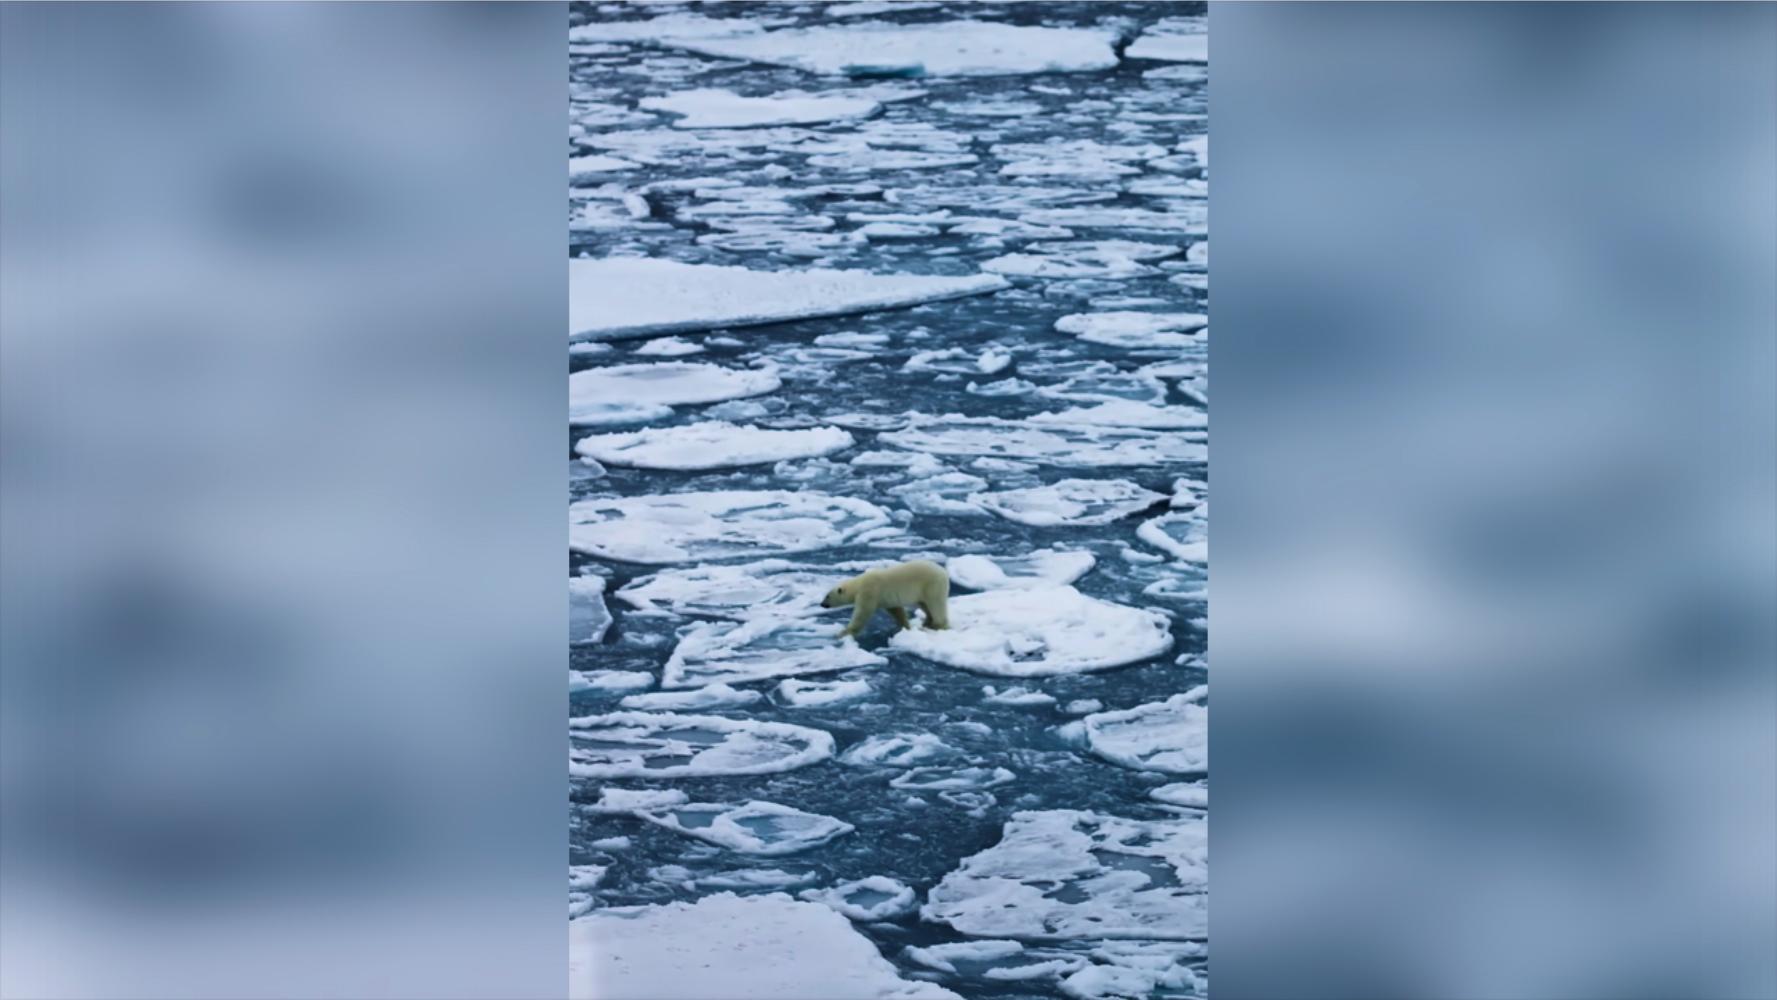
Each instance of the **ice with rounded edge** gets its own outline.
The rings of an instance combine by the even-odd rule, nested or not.
[[[1124,278],[1148,275],[1156,272],[1146,262],[1176,255],[1182,249],[1175,246],[1119,240],[1108,240],[1047,244],[1030,244],[1029,251],[1003,255],[981,262],[982,270],[997,274],[1049,278]]]
[[[738,620],[769,615],[795,617],[818,608],[821,600],[841,572],[838,567],[805,565],[780,559],[769,559],[740,564],[723,564],[672,568],[634,579],[616,591],[614,597],[643,613],[706,616]]]
[[[570,692],[582,690],[615,691],[633,690],[651,687],[654,683],[654,675],[647,671],[596,670],[592,671],[570,671]]]
[[[798,894],[801,899],[826,905],[853,921],[870,921],[895,919],[912,911],[916,902],[916,895],[913,889],[900,881],[883,876],[870,876],[865,878],[841,883],[830,887],[806,890]]]
[[[957,276],[870,273],[866,271],[825,269],[765,271],[742,267],[684,263],[662,258],[569,259],[569,338],[607,340],[726,327],[766,324],[798,319],[875,311],[997,291],[1008,286],[1004,278],[989,274]]]
[[[1173,62],[1207,64],[1209,60],[1209,37],[1206,24],[1202,19],[1166,18],[1153,24],[1125,49],[1124,58],[1155,60]]]
[[[1204,411],[1172,406],[1159,406],[1134,400],[1112,399],[1093,406],[1039,414],[1031,418],[1032,423],[1047,424],[1079,424],[1156,429],[1199,429],[1208,427],[1208,418]]]
[[[771,617],[734,622],[714,622],[693,626],[681,637],[663,670],[662,687],[670,689],[834,671],[883,664],[886,660],[851,641],[840,641],[835,623]]]
[[[982,687],[984,703],[1002,705],[1024,707],[1049,706],[1056,704],[1056,698],[1045,692],[1020,686],[1013,686],[1001,689],[988,685]]]
[[[649,469],[689,471],[760,464],[826,455],[852,446],[853,435],[834,426],[791,430],[766,429],[720,421],[707,421],[684,425],[650,428],[637,431],[590,435],[575,442],[575,453],[608,465]]]
[[[787,66],[816,74],[854,77],[991,76],[1054,72],[1087,72],[1113,68],[1119,60],[1112,47],[1117,33],[1107,29],[1020,26],[984,21],[958,20],[909,24],[874,22],[777,30],[754,34],[696,38],[663,38],[662,44],[712,56]]]
[[[892,787],[919,791],[944,791],[979,790],[996,787],[1015,781],[1016,775],[1004,767],[961,766],[927,766],[910,768],[889,781]]]
[[[944,630],[902,630],[890,638],[891,646],[939,663],[996,676],[1035,677],[1110,669],[1166,653],[1173,643],[1170,618],[1158,612],[1099,600],[1064,587],[991,590],[950,600],[951,628]]]
[[[687,803],[656,811],[637,812],[639,818],[682,834],[706,841],[739,853],[772,857],[804,851],[828,842],[855,830],[851,824],[831,817],[765,801],[748,801],[738,805],[707,803]]]
[[[633,350],[632,354],[640,356],[673,357],[704,353],[705,349],[702,345],[688,341],[676,336],[668,336],[649,340]]]
[[[1173,806],[1197,809],[1208,809],[1208,785],[1196,783],[1173,783],[1151,789],[1149,797],[1158,802]]]
[[[905,979],[847,919],[825,905],[794,900],[783,893],[747,896],[723,893],[688,902],[597,910],[568,924],[568,994],[571,998],[620,997],[626,1000],[681,1000],[686,997],[716,997],[737,1000],[962,1000],[958,995],[934,983]]]
[[[624,709],[648,711],[663,711],[703,710],[746,707],[760,702],[764,696],[756,691],[735,688],[720,683],[687,690],[651,692],[625,696],[618,704]]]
[[[1200,686],[1191,691],[1125,710],[1095,713],[1082,718],[1087,749],[1103,759],[1128,768],[1181,775],[1208,773],[1208,727],[1207,686]]]
[[[952,584],[974,590],[1039,587],[1072,584],[1092,569],[1097,560],[1091,552],[1038,549],[1021,556],[1002,556],[991,558],[979,555],[953,556],[946,565]]]
[[[720,88],[702,88],[642,99],[638,106],[648,110],[665,112],[681,116],[671,124],[676,129],[734,128],[807,124],[869,117],[881,110],[881,103],[871,98],[834,92],[815,94],[798,91],[789,91],[762,97],[746,97]]]
[[[781,682],[775,689],[776,700],[788,708],[818,708],[849,702],[868,696],[872,691],[870,683],[863,679],[841,680],[826,682],[803,681],[794,679],[788,679]]]
[[[1201,345],[1202,341],[1195,333],[1208,325],[1207,317],[1197,313],[1165,313],[1130,311],[1108,311],[1095,313],[1070,314],[1057,320],[1055,327],[1058,331],[1072,335],[1084,341],[1122,348],[1181,348]]]
[[[569,375],[570,420],[580,413],[596,417],[603,407],[617,406],[635,408],[710,403],[769,393],[779,388],[782,382],[773,371],[758,369],[740,369],[699,362],[645,362],[585,369]]]
[[[967,499],[1008,520],[1035,527],[1104,525],[1142,511],[1166,500],[1167,496],[1122,479],[1069,479],[1026,489],[971,494]]]
[[[866,501],[811,492],[744,490],[585,499],[569,504],[570,548],[586,554],[616,561],[655,564],[787,554],[836,546],[891,522],[887,513]]]
[[[997,844],[967,858],[930,891],[920,913],[924,919],[948,924],[964,934],[998,939],[1041,940],[1119,939],[1198,940],[1207,938],[1208,824],[1196,817],[1143,821],[1078,810],[1060,809],[1014,813]]]
[[[1203,564],[1208,563],[1208,542],[1207,503],[1188,511],[1167,513],[1143,523],[1137,530],[1138,538],[1184,562]]]
[[[568,162],[569,184],[591,184],[606,179],[602,176],[609,173],[638,169],[639,164],[616,157],[600,154],[589,154],[570,158]]]
[[[958,753],[955,749],[930,733],[876,734],[848,748],[838,759],[840,763],[853,766],[905,767],[923,761],[951,757]]]
[[[1121,427],[1059,424],[1031,426],[1029,421],[952,415],[918,418],[904,428],[879,434],[879,441],[905,449],[943,455],[985,456],[1026,460],[1048,465],[1077,467],[1140,466],[1207,461],[1207,445],[1182,434]]]
[[[764,774],[793,770],[830,758],[833,752],[833,737],[826,731],[792,724],[673,713],[621,712],[570,718],[569,774],[576,778],[642,777],[661,778],[688,776]]]

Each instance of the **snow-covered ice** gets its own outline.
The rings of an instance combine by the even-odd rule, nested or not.
[[[827,888],[805,890],[798,894],[801,899],[826,905],[848,918],[859,922],[894,919],[913,911],[917,898],[913,889],[900,881],[882,876],[871,876],[865,878],[841,883]]]
[[[1208,726],[1207,687],[1200,688],[1126,710],[1089,714],[1082,719],[1087,747],[1096,755],[1122,766],[1171,774],[1194,774],[1208,772]]]
[[[738,689],[720,683],[687,690],[667,690],[628,695],[620,700],[619,705],[625,709],[645,711],[702,711],[746,707],[762,701],[764,696],[757,691]]]
[[[1034,424],[1081,424],[1163,430],[1199,429],[1207,427],[1207,415],[1204,411],[1174,406],[1162,406],[1126,399],[1111,399],[1095,405],[1035,415],[1031,419]]]
[[[958,1000],[959,995],[934,983],[904,978],[846,918],[825,905],[799,901],[778,893],[749,896],[721,893],[690,902],[600,910],[568,923],[568,995],[576,1000],[611,997],[626,1000],[684,1000],[689,997],[719,997],[730,1000]]]
[[[836,635],[840,627],[833,622],[769,617],[736,622],[714,622],[694,626],[683,635],[665,665],[661,686],[670,689],[835,671],[883,664],[884,658]]]
[[[838,758],[841,763],[854,766],[874,766],[903,767],[924,761],[947,758],[955,754],[956,750],[931,733],[875,734],[849,748]]]
[[[1015,780],[1016,774],[1002,767],[962,766],[929,766],[912,768],[891,779],[891,787],[923,791],[980,790],[999,786]]]
[[[1156,23],[1126,48],[1125,58],[1191,63],[1207,63],[1209,59],[1207,24],[1202,19],[1169,18]]]
[[[889,524],[887,513],[864,500],[813,493],[759,490],[706,492],[589,499],[573,502],[569,508],[569,542],[571,549],[603,558],[634,563],[669,563],[793,553],[836,546],[868,530]]]
[[[998,844],[967,858],[930,891],[920,914],[928,920],[946,923],[968,935],[1029,941],[1120,938],[1167,940],[1199,940],[1207,934],[1207,824],[1201,819],[1134,820],[1076,809],[1016,812],[1006,824]]]
[[[1040,527],[1107,524],[1147,509],[1168,497],[1123,479],[1070,479],[1027,489],[972,494],[969,500],[1005,518],[1023,524]]]
[[[738,853],[772,857],[805,851],[853,831],[852,825],[830,817],[771,802],[750,801],[737,805],[687,803],[655,811],[638,812],[641,818],[679,833],[706,841]]]
[[[692,470],[734,467],[826,455],[852,446],[854,438],[847,432],[833,426],[793,430],[776,430],[717,421],[704,422],[623,432],[590,435],[575,442],[576,453],[608,465],[653,469]]]
[[[597,643],[602,642],[612,622],[612,617],[604,600],[605,578],[595,575],[569,577],[570,642],[575,643]]]
[[[1168,553],[1177,560],[1194,563],[1208,563],[1207,511],[1201,506],[1190,511],[1167,513],[1143,523],[1137,530],[1137,535],[1145,542]]]
[[[1013,677],[1033,677],[1107,669],[1154,657],[1172,648],[1171,620],[1158,612],[1090,598],[1069,587],[994,590],[954,597],[949,602],[951,628],[946,630],[908,630],[895,633],[890,645],[940,663],[982,673]]]
[[[630,422],[613,418],[612,413],[653,414],[640,419],[654,419],[671,413],[670,406],[709,403],[764,394],[778,390],[782,381],[769,370],[733,368],[698,362],[650,362],[591,368],[572,373],[569,377],[570,424],[586,424]]]
[[[983,21],[963,20],[902,25],[885,22],[862,22],[716,37],[664,39],[665,44],[718,57],[777,64],[823,75],[859,77],[990,76],[1050,72],[1082,72],[1109,69],[1119,61],[1111,46],[1116,33],[1100,29],[1018,26]]]
[[[724,327],[738,327],[814,317],[874,311],[991,292],[1007,287],[1004,279],[993,275],[946,276],[872,273],[864,271],[826,269],[763,271],[743,267],[690,264],[666,259],[613,257],[569,260],[569,339],[607,340]]]
[[[640,777],[665,778],[688,775],[730,775],[775,773],[807,766],[832,757],[833,737],[823,730],[775,722],[731,719],[717,716],[668,713],[622,712],[570,718],[569,774],[576,778]]]
[[[642,99],[638,104],[642,108],[681,116],[672,123],[673,127],[686,129],[729,128],[806,124],[867,117],[880,110],[881,104],[872,98],[839,94],[812,94],[800,91],[779,93],[766,97],[746,97],[723,89],[703,88]]]
[[[821,708],[850,702],[868,696],[872,689],[868,681],[860,678],[827,682],[787,679],[779,683],[775,689],[775,698],[787,708]]]
[[[817,608],[825,593],[845,570],[836,567],[812,566],[779,559],[769,559],[748,563],[674,567],[632,580],[617,590],[614,597],[642,612],[718,617],[738,620],[766,615],[796,617]]]
[[[965,555],[953,557],[946,567],[953,584],[974,590],[1040,587],[1072,584],[1092,569],[1097,561],[1091,552],[1038,549],[1020,556],[997,556]]]
[[[1157,465],[1206,461],[1208,447],[1184,435],[1110,426],[1056,425],[1031,426],[1028,421],[952,415],[917,419],[902,429],[883,433],[878,439],[901,448],[943,455],[987,456],[1027,460],[1055,466],[1085,467]]]
[[[1207,326],[1207,316],[1196,313],[1172,313],[1125,311],[1108,311],[1062,316],[1055,325],[1058,331],[1076,336],[1083,341],[1130,349],[1175,349],[1195,347],[1202,343],[1201,338],[1192,334]]]

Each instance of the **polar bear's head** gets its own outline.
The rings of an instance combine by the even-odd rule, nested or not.
[[[831,590],[826,594],[821,603],[822,608],[834,608],[851,605],[856,601],[856,579],[842,583]]]

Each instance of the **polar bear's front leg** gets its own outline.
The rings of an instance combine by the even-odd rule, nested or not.
[[[847,636],[856,637],[860,635],[877,610],[877,604],[875,600],[860,595],[854,607],[854,613],[849,625],[839,633],[842,639]]]
[[[931,599],[920,603],[925,615],[925,629],[948,629],[949,625],[946,595],[936,595]]]

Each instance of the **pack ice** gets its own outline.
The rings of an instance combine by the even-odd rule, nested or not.
[[[570,548],[585,554],[618,561],[655,564],[793,553],[838,545],[866,531],[889,524],[888,514],[867,501],[821,494],[766,490],[746,490],[583,499],[569,505]]]
[[[905,915],[915,907],[916,895],[912,888],[896,880],[882,876],[872,876],[862,879],[845,882],[827,888],[806,890],[798,894],[802,899],[825,904],[849,919],[856,921],[890,920]]]
[[[1209,63],[1207,25],[1201,19],[1166,18],[1153,25],[1125,49],[1125,58],[1158,60],[1174,62]]]
[[[694,330],[765,324],[790,320],[880,310],[996,291],[1008,286],[1006,280],[996,275],[937,276],[826,269],[763,271],[741,267],[682,263],[666,259],[613,257],[569,260],[569,339],[609,340]]]
[[[1207,504],[1192,510],[1165,514],[1143,523],[1137,530],[1138,537],[1145,542],[1168,553],[1179,561],[1203,564],[1208,562]]]
[[[614,597],[644,613],[715,617],[739,620],[766,615],[794,617],[817,608],[826,590],[845,572],[841,567],[804,565],[780,559],[768,559],[748,563],[669,568],[634,580],[617,590]]]
[[[585,436],[575,443],[576,453],[609,465],[653,469],[689,471],[767,463],[826,455],[850,447],[854,440],[848,432],[831,426],[794,430],[773,430],[714,420],[676,426]]]
[[[1070,314],[1057,320],[1055,327],[1058,331],[1075,336],[1084,341],[1122,348],[1180,348],[1200,345],[1203,340],[1191,334],[1208,326],[1207,316],[1196,313],[1172,313],[1125,311],[1107,311],[1095,313]]]
[[[944,630],[902,630],[889,639],[892,646],[936,662],[986,674],[1011,677],[1033,677],[1101,670],[1136,662],[1164,653],[1173,645],[1169,618],[1160,612],[1112,603],[1083,595],[1069,586],[994,590],[950,599],[951,628]]]
[[[1103,480],[1065,479],[1054,483],[1026,489],[971,494],[969,500],[1009,520],[1036,527],[1064,525],[1104,525],[1141,511],[1167,499],[1166,495],[1149,490],[1127,480],[1115,479]]]
[[[686,997],[717,997],[738,1000],[962,1000],[956,994],[933,983],[903,979],[893,965],[839,913],[819,903],[797,901],[781,893],[749,896],[721,893],[695,901],[601,910],[569,922],[569,996],[574,998],[619,997],[629,1000],[681,1000]]]
[[[1207,936],[1207,828],[1200,817],[1142,821],[1078,810],[1060,809],[1014,813],[996,845],[967,858],[929,892],[920,916],[973,936],[1027,940],[1116,939],[1196,940]]]
[[[1021,556],[988,558],[980,555],[956,556],[949,560],[946,567],[953,584],[974,590],[1039,587],[1071,584],[1091,570],[1097,560],[1090,552],[1038,549]]]
[[[612,622],[612,617],[603,599],[606,582],[604,578],[596,575],[585,575],[569,578],[570,643],[601,643]]]
[[[745,97],[726,90],[706,88],[642,99],[638,105],[644,109],[665,112],[681,116],[671,124],[680,129],[729,128],[806,124],[867,117],[881,109],[879,101],[866,97],[837,94],[811,94],[803,92],[785,92],[765,97]]]
[[[655,811],[637,812],[640,818],[683,834],[706,841],[739,853],[775,857],[809,849],[855,830],[852,825],[833,818],[770,802],[749,801],[739,805],[686,803]]]
[[[835,671],[884,663],[884,658],[861,648],[854,642],[840,642],[835,637],[837,629],[832,623],[804,619],[760,618],[735,623],[719,622],[694,626],[680,639],[663,671],[662,686],[670,689]]]
[[[1207,446],[1178,433],[1164,433],[1124,427],[1056,424],[1034,427],[1027,421],[951,415],[916,419],[903,429],[883,433],[878,440],[905,449],[943,455],[986,456],[1028,460],[1048,465],[1083,467],[1155,465],[1207,461]]]
[[[645,423],[672,415],[672,405],[709,403],[764,394],[777,390],[782,383],[774,372],[758,369],[739,369],[698,362],[656,362],[628,364],[585,369],[569,375],[569,421],[571,426],[594,426]]]
[[[1097,71],[1114,67],[1119,60],[1112,48],[1116,33],[1104,29],[1019,26],[980,21],[963,20],[902,25],[882,21],[791,29],[717,37],[661,39],[662,44],[707,55],[787,66],[822,75],[915,77],[926,76],[991,76],[1033,73]]]
[[[1174,774],[1199,774],[1207,772],[1208,752],[1208,707],[1202,702],[1207,696],[1206,686],[1126,710],[1089,714],[1082,719],[1087,746],[1096,755],[1124,767]]]
[[[793,770],[832,757],[833,737],[825,731],[791,724],[672,713],[620,712],[570,718],[569,774],[576,778],[644,777],[661,778],[688,776],[763,774]]]

